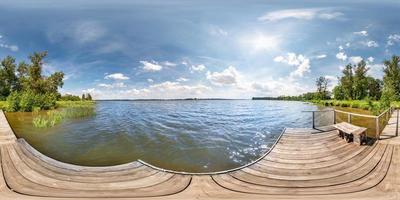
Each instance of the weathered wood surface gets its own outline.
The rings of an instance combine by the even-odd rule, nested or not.
[[[308,129],[287,129],[274,147],[265,157],[251,165],[230,172],[204,175],[182,174],[160,170],[136,161],[121,165],[109,167],[87,167],[68,164],[57,161],[42,154],[32,147],[23,139],[16,139],[2,112],[0,112],[0,190],[0,199],[95,199],[99,198],[146,199],[400,199],[400,144],[389,142],[397,137],[379,141],[371,146],[362,146],[352,143],[348,143],[336,135],[338,130],[326,129],[322,130]],[[383,133],[392,135],[393,128],[390,122]]]

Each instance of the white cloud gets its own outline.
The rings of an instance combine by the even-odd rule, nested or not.
[[[176,81],[181,82],[186,82],[190,80],[188,79],[183,77],[179,77],[181,78],[176,79]]]
[[[395,44],[396,43],[400,42],[400,35],[398,34],[392,34],[388,36],[387,45],[387,46],[391,46]]]
[[[279,48],[281,42],[281,38],[278,36],[268,35],[261,33],[257,33],[253,35],[249,35],[241,39],[241,43],[246,47],[250,49],[251,49],[251,53],[258,53],[256,52],[264,51],[275,50]]]
[[[354,64],[357,64],[363,60],[363,58],[359,56],[351,56],[353,57],[349,57],[349,61]]]
[[[142,65],[143,70],[150,72],[154,72],[162,70],[163,67],[156,62],[154,61],[140,61],[140,62],[143,66]]]
[[[122,82],[116,82],[118,83],[109,84],[101,83],[97,85],[100,87],[102,87],[110,89],[117,88],[123,88],[127,86]]]
[[[349,42],[345,44],[346,47],[350,47],[351,44]]]
[[[229,66],[229,67],[221,72],[216,72],[210,73],[212,72],[207,72],[207,78],[212,84],[220,86],[225,85],[235,85],[238,83],[239,73],[234,66]]]
[[[97,90],[94,88],[88,88],[90,89],[86,89],[82,90],[82,93],[93,93]]]
[[[227,36],[228,34],[228,32],[221,28],[217,26],[213,25],[211,26],[210,27],[209,32],[211,35],[218,36]]]
[[[322,55],[317,55],[316,58],[319,59],[326,58],[328,56],[325,54],[320,54]]]
[[[284,79],[280,79],[276,80],[272,79],[261,81],[251,82],[246,91],[248,93],[254,92],[253,93],[255,94],[252,95],[261,96],[269,96],[290,95],[298,95],[312,90],[313,89],[301,83],[297,82],[292,79],[282,78]]]
[[[340,60],[345,61],[347,58],[347,56],[344,52],[340,52],[336,54],[336,58]]]
[[[343,15],[343,13],[338,12],[334,12],[324,9],[284,9],[286,10],[281,10],[269,12],[258,18],[259,21],[277,21],[287,19],[295,19],[310,20],[318,18],[319,19],[323,19],[328,20],[337,18]]]
[[[274,58],[274,61],[277,62],[281,63],[285,63],[291,66],[295,66],[297,67],[295,71],[294,71],[289,75],[292,77],[303,77],[303,76],[306,72],[310,72],[310,60],[306,57],[302,55],[301,54],[297,55],[294,53],[288,53],[287,56],[278,56]]]
[[[105,76],[104,79],[108,79],[119,80],[127,80],[130,78],[121,73],[113,73],[115,74],[110,74]]]
[[[178,66],[177,65],[177,64],[172,62],[166,61],[162,63],[164,64],[163,65],[170,67]]]
[[[374,62],[374,58],[370,56],[370,57],[367,58],[367,61],[371,63]]]
[[[370,40],[368,41],[364,41],[360,43],[363,45],[369,47],[378,47],[379,45],[376,41]]]
[[[338,85],[338,77],[329,75],[326,75],[325,78],[329,81],[328,84],[328,90],[332,91],[334,87]]]
[[[149,78],[149,79],[146,80],[150,83],[153,83],[154,81],[154,80]]]
[[[73,30],[74,30],[73,35],[72,35],[74,39],[80,43],[85,43],[94,41],[99,39],[103,36],[105,35],[106,31],[98,22],[92,21],[84,21],[78,23],[74,25]]]
[[[198,64],[200,65],[192,65],[190,68],[190,69],[192,72],[197,71],[197,72],[204,71],[206,68],[206,66],[202,64]]]
[[[367,64],[367,68],[369,68],[368,73],[367,71],[368,75],[369,75],[375,78],[380,78],[380,80],[383,76],[383,72],[384,66],[383,64]]]
[[[357,32],[353,32],[353,34],[361,36],[368,36],[368,32],[365,30],[364,30]]]
[[[338,48],[339,50],[343,50],[344,49],[342,45],[341,44]]]
[[[0,48],[3,48],[8,49],[15,52],[19,50],[19,47],[16,45],[8,44],[1,41],[0,42]],[[4,36],[0,35],[0,39],[4,38],[2,37]]]

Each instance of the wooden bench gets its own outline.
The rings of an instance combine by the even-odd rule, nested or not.
[[[339,130],[339,136],[345,139],[349,142],[354,141],[352,142],[359,143],[361,146],[363,143],[367,143],[367,139],[366,132],[367,128],[356,126],[346,122],[343,122],[333,125],[335,128]]]

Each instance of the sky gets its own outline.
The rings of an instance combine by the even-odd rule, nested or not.
[[[367,61],[370,75],[377,78],[382,78],[383,61],[400,51],[400,1],[362,1],[358,0],[334,1],[296,1],[276,0],[272,1],[206,0],[199,1],[185,0],[138,0],[134,1],[78,0],[63,1],[59,0],[0,0],[0,57],[13,56],[19,61],[26,60],[29,55],[36,51],[49,51],[43,69],[45,74],[61,71],[65,72],[64,85],[60,93],[80,95],[89,91],[95,99],[199,98],[249,98],[256,96],[298,95],[305,92],[315,91],[315,81],[317,77],[324,76],[330,80],[330,89],[337,84],[337,78],[346,64],[359,62],[362,58]]]

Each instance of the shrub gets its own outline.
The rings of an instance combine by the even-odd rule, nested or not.
[[[19,108],[20,111],[27,112],[31,112],[35,103],[35,95],[30,91],[26,91],[22,93],[20,97]]]
[[[14,92],[11,93],[7,98],[7,111],[14,112],[19,110],[19,107],[20,97],[19,93],[14,91]]]

